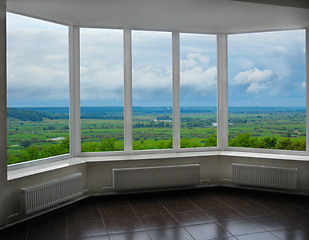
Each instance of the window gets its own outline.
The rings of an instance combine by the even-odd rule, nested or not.
[[[228,142],[228,147],[306,151],[306,49],[305,30],[271,32],[228,35],[228,139],[222,139]],[[16,163],[66,154],[70,152],[69,145],[69,89],[68,56],[68,28],[60,25],[14,14],[7,13],[7,73],[8,77],[7,100],[7,142],[8,164]],[[124,151],[124,110],[131,115],[131,109],[124,109],[124,34],[123,30],[80,28],[80,58],[81,152],[101,152]],[[172,32],[132,31],[132,90],[132,128],[127,126],[132,133],[133,150],[173,149],[173,93],[172,82]],[[217,147],[217,91],[217,39],[216,35],[180,33],[180,114],[180,131],[175,136],[180,136],[180,148]],[[227,116],[221,116],[225,121]]]
[[[229,147],[238,147],[272,149],[295,150],[306,151],[306,71],[305,30],[298,30],[296,31],[286,31],[248,34],[230,35],[228,43],[229,45],[229,82]]]
[[[9,13],[7,13],[7,77],[8,81],[7,94],[7,150],[8,158],[7,163],[10,164],[44,158],[69,153],[69,96],[68,57],[68,27]]]
[[[132,61],[133,73],[132,88],[133,116],[133,150],[156,149],[167,149],[172,148],[172,59],[172,34],[167,32],[156,32],[132,31]]]
[[[124,129],[123,112],[124,96],[123,55],[123,30],[93,29],[81,29],[80,33],[81,43],[81,66],[80,66],[81,80],[81,152],[88,152],[119,151],[124,149]]]
[[[181,128],[180,132],[181,138],[181,148],[204,147],[212,147],[217,146],[217,75],[217,55],[216,36],[212,35],[192,34],[181,34],[180,38],[180,112]]]

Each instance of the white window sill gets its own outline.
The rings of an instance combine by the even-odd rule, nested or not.
[[[46,160],[40,160],[34,164],[29,163],[8,166],[8,181],[12,180],[33,175],[55,170],[76,165],[97,162],[125,161],[143,160],[166,159],[193,157],[221,156],[230,157],[238,157],[255,158],[276,160],[295,161],[309,161],[309,156],[301,155],[280,154],[268,153],[245,152],[243,151],[205,151],[201,152],[189,152],[167,153],[152,153],[144,154],[116,155],[95,156],[71,157],[67,157],[64,159],[44,161]]]

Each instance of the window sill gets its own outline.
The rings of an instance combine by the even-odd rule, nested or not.
[[[199,157],[216,156],[233,157],[256,158],[277,160],[292,161],[304,161],[309,162],[309,156],[299,155],[284,154],[264,153],[250,152],[238,151],[219,151],[190,152],[166,153],[131,154],[123,155],[118,155],[94,156],[72,157],[67,157],[62,159],[51,161],[40,160],[39,164],[23,164],[15,165],[8,166],[8,181],[13,180],[33,175],[64,168],[82,164],[99,162],[103,162],[144,160],[165,159]]]
[[[166,159],[181,158],[190,157],[213,156],[220,156],[220,151],[205,151],[203,152],[190,152],[168,153],[155,153],[141,154],[121,155],[113,156],[109,155],[103,156],[89,156],[77,157],[65,158],[65,159],[46,162],[43,160],[37,160],[41,164],[35,163],[34,165],[29,162],[25,164],[12,165],[8,166],[8,181],[12,180],[33,175],[72,166],[81,164],[97,162],[109,162],[143,160]]]

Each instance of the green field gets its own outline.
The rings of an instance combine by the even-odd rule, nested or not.
[[[304,151],[306,144],[306,112],[304,108],[267,108],[248,107],[244,108],[229,108],[229,146],[239,147],[296,150]],[[67,153],[69,152],[69,124],[67,108],[26,108],[14,110],[9,109],[7,124],[7,142],[8,164],[20,162]],[[123,109],[119,107],[103,107],[99,108],[82,108],[81,115],[81,152],[124,151],[124,130]],[[171,108],[163,107],[151,108],[133,108],[133,150],[158,149],[172,149],[172,119]],[[181,108],[181,148],[210,147],[216,146],[216,136],[217,132],[216,123],[216,108]]]

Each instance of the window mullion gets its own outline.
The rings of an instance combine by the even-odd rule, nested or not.
[[[124,29],[124,151],[128,153],[128,152],[132,152],[132,117],[132,31],[129,29]]]
[[[79,156],[81,152],[81,139],[80,116],[80,31],[79,27],[75,26],[69,26],[69,60],[70,90],[70,148],[70,152],[73,157]]]
[[[308,155],[309,153],[309,109],[308,111],[309,107],[309,28],[307,28],[306,31],[306,151]]]
[[[217,105],[218,109],[217,112],[217,139],[218,149],[223,151],[228,149],[228,144],[228,57],[227,34],[218,34],[217,37],[217,77]]]
[[[179,32],[173,32],[172,35],[172,43],[173,75],[173,147],[174,151],[176,151],[180,150],[180,43]]]

